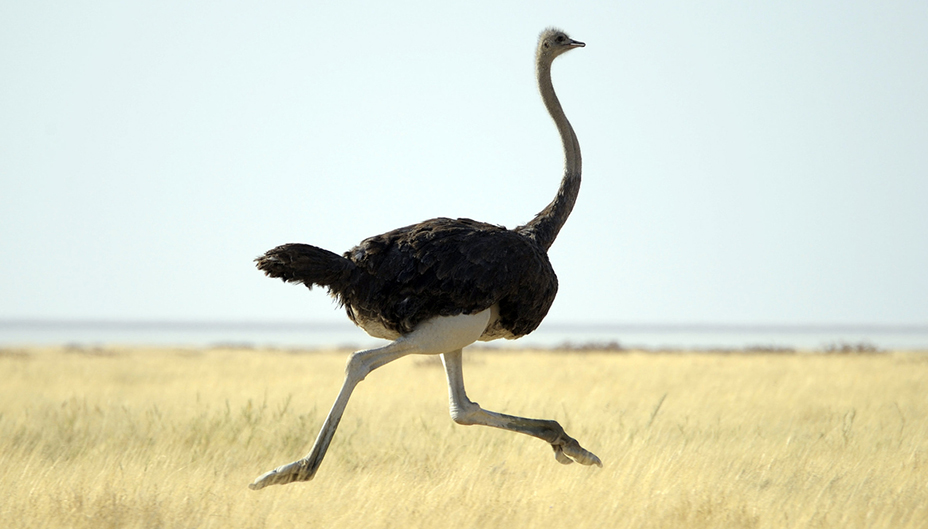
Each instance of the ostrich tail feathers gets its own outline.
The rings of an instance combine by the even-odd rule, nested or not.
[[[265,273],[268,277],[279,278],[286,282],[293,283],[301,283],[311,289],[313,285],[328,287],[330,291],[337,294],[341,292],[348,286],[352,272],[355,268],[354,262],[327,250],[305,244],[291,243],[276,247],[255,260],[257,268]]]

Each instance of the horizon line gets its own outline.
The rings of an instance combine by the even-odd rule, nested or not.
[[[553,321],[541,324],[539,331],[607,331],[685,333],[838,333],[856,332],[886,334],[928,334],[928,324],[844,323],[730,323],[708,322],[586,322]],[[214,319],[167,319],[149,318],[141,319],[87,318],[0,318],[0,329],[29,328],[42,329],[63,328],[142,330],[225,330],[233,328],[243,330],[288,331],[322,330],[353,327],[349,321],[298,320]]]

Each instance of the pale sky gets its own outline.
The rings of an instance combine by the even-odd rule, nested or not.
[[[553,68],[554,85],[579,138],[585,165],[577,207],[549,253],[561,285],[548,322],[826,324],[831,323],[926,324],[928,315],[928,2],[721,2],[395,2],[2,2],[0,8],[0,318],[315,321],[345,319],[326,294],[264,278],[251,259],[282,242],[306,242],[341,253],[368,236],[437,216],[464,217],[516,227],[546,205],[557,190],[563,161],[560,141],[535,89],[533,54],[538,32],[552,24],[588,45],[559,58]]]

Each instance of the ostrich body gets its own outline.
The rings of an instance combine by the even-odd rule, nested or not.
[[[557,292],[557,279],[546,253],[573,208],[580,187],[581,159],[579,144],[554,92],[549,69],[558,55],[585,44],[570,39],[564,32],[550,28],[541,33],[536,52],[536,73],[542,100],[560,132],[565,154],[565,171],[556,198],[527,224],[513,229],[466,219],[437,218],[368,238],[342,256],[307,244],[286,244],[273,249],[255,261],[264,274],[290,282],[322,286],[344,306],[350,319],[372,336],[392,340],[387,346],[352,353],[347,364],[345,381],[308,456],[262,475],[249,488],[259,489],[269,485],[311,480],[319,467],[355,386],[375,369],[409,354],[440,354],[448,377],[451,418],[458,424],[491,426],[538,437],[551,444],[558,462],[602,466],[598,457],[583,448],[554,421],[516,417],[485,410],[466,396],[462,372],[462,348],[478,340],[515,339],[534,331],[547,313]]]

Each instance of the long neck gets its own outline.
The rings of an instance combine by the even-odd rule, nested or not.
[[[573,208],[580,188],[582,164],[579,142],[556,96],[551,79],[551,61],[539,60],[536,67],[537,78],[542,100],[556,125],[562,140],[565,157],[564,175],[555,198],[529,222],[523,226],[516,228],[517,231],[533,239],[546,251],[550,248]]]

